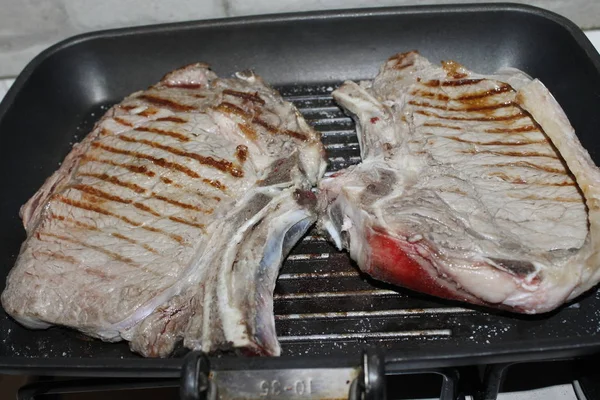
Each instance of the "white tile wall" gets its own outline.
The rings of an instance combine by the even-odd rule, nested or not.
[[[60,40],[78,33],[101,29],[157,23],[283,12],[346,8],[422,4],[419,0],[213,0],[0,0],[0,77],[14,76],[36,55],[44,48]],[[546,8],[568,17],[584,28],[600,27],[600,0],[511,0]],[[460,0],[425,0],[429,3],[445,4],[470,1]],[[500,0],[470,0],[475,3]]]
[[[429,0],[425,1],[411,0],[373,0],[369,1],[361,0],[225,0],[229,5],[228,9],[231,16],[248,15],[301,11],[370,7],[399,6],[429,4],[483,3],[498,2],[506,2],[506,0]],[[568,17],[584,28],[600,27],[600,0],[511,0],[515,3],[523,3],[548,9]]]
[[[63,1],[68,17],[77,30],[85,31],[127,26],[187,20],[188,19],[203,19],[226,17],[224,3],[220,0],[144,0],[140,1],[122,0],[75,0],[73,1]]]

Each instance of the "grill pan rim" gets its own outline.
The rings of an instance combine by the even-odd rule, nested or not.
[[[600,341],[591,337],[574,345],[570,339],[548,340],[534,348],[516,343],[513,347],[509,348],[502,344],[492,344],[457,355],[447,351],[435,351],[424,354],[418,351],[390,351],[385,354],[386,373],[392,374],[397,372],[488,364],[545,361],[579,357],[600,352]],[[184,358],[155,359],[142,357],[131,359],[75,358],[66,359],[26,358],[0,357],[0,372],[6,374],[16,374],[29,373],[38,375],[96,377],[179,378]],[[274,370],[304,368],[310,369],[355,367],[361,364],[361,357],[358,353],[356,356],[321,356],[241,357],[235,356],[209,357],[212,370]]]
[[[578,26],[567,18],[551,11],[525,4],[506,2],[501,3],[459,4],[424,5],[316,11],[260,15],[212,19],[149,25],[101,30],[76,35],[65,39],[51,46],[32,59],[20,73],[0,103],[0,125],[15,97],[36,69],[47,59],[71,47],[98,39],[115,38],[123,36],[136,35],[202,28],[221,27],[232,27],[250,25],[325,19],[347,19],[352,18],[418,14],[512,12],[522,13],[544,18],[560,26],[569,32],[595,65],[596,69],[600,74],[600,56],[593,45]]]
[[[600,56],[584,34],[573,22],[555,13],[532,6],[510,3],[493,3],[489,4],[470,4],[352,9],[268,15],[174,23],[98,31],[75,36],[60,42],[41,53],[30,62],[20,74],[0,104],[0,126],[18,94],[37,69],[50,57],[60,57],[63,52],[76,46],[100,39],[112,39],[125,36],[199,29],[241,27],[255,25],[302,21],[347,19],[383,16],[404,16],[416,14],[447,14],[450,19],[453,13],[481,13],[510,12],[530,15],[542,18],[566,30],[583,50],[600,76]],[[543,360],[552,358],[583,355],[600,350],[600,337],[591,336],[580,338],[575,344],[572,339],[561,338],[540,340],[533,349],[528,343],[515,343],[510,349],[503,344],[478,345],[459,354],[439,349],[425,353],[417,351],[389,351],[386,355],[386,362],[391,369],[400,370],[475,364],[494,362]],[[86,358],[56,359],[0,356],[0,371],[4,373],[34,372],[40,374],[90,376],[139,377],[178,377],[183,358],[154,359],[134,358],[130,359]],[[359,363],[359,354],[355,356],[296,356],[254,359],[229,356],[210,359],[216,369],[268,369],[355,365]]]

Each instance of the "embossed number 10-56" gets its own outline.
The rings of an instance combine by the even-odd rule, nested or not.
[[[298,380],[290,385],[286,385],[282,384],[279,380],[274,380],[270,381],[264,380],[260,382],[260,388],[261,390],[260,395],[264,397],[271,396],[275,396],[283,394],[289,394],[299,396],[305,395],[309,397],[312,393],[312,378],[308,378],[305,380]]]

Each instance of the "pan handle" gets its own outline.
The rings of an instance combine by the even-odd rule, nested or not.
[[[210,362],[208,358],[204,353],[196,351],[191,351],[185,358],[182,369],[180,388],[180,400],[215,400],[217,397],[217,391],[216,386],[213,381],[209,379],[210,369]]]

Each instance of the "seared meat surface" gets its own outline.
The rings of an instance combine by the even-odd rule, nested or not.
[[[186,347],[207,351],[238,349],[245,353],[278,355],[280,350],[275,332],[272,305],[272,294],[279,268],[288,250],[315,221],[315,198],[310,191],[326,169],[319,135],[308,125],[293,106],[251,72],[242,72],[230,79],[219,79],[205,64],[194,64],[167,74],[157,85],[133,94],[109,110],[82,142],[76,145],[60,167],[21,210],[28,236],[2,295],[2,303],[7,312],[23,325],[36,329],[60,324],[108,341],[129,340],[133,350],[147,356],[167,356],[181,339]]]
[[[324,214],[322,224],[340,248],[346,248],[363,271],[378,279],[441,297],[529,313],[549,311],[587,290],[600,280],[600,263],[596,254],[598,247],[597,200],[600,174],[586,151],[581,147],[563,111],[541,83],[514,69],[507,69],[490,76],[476,74],[451,61],[436,67],[415,51],[396,55],[388,59],[373,82],[347,82],[333,93],[334,99],[357,120],[363,162],[322,181],[320,198]]]

